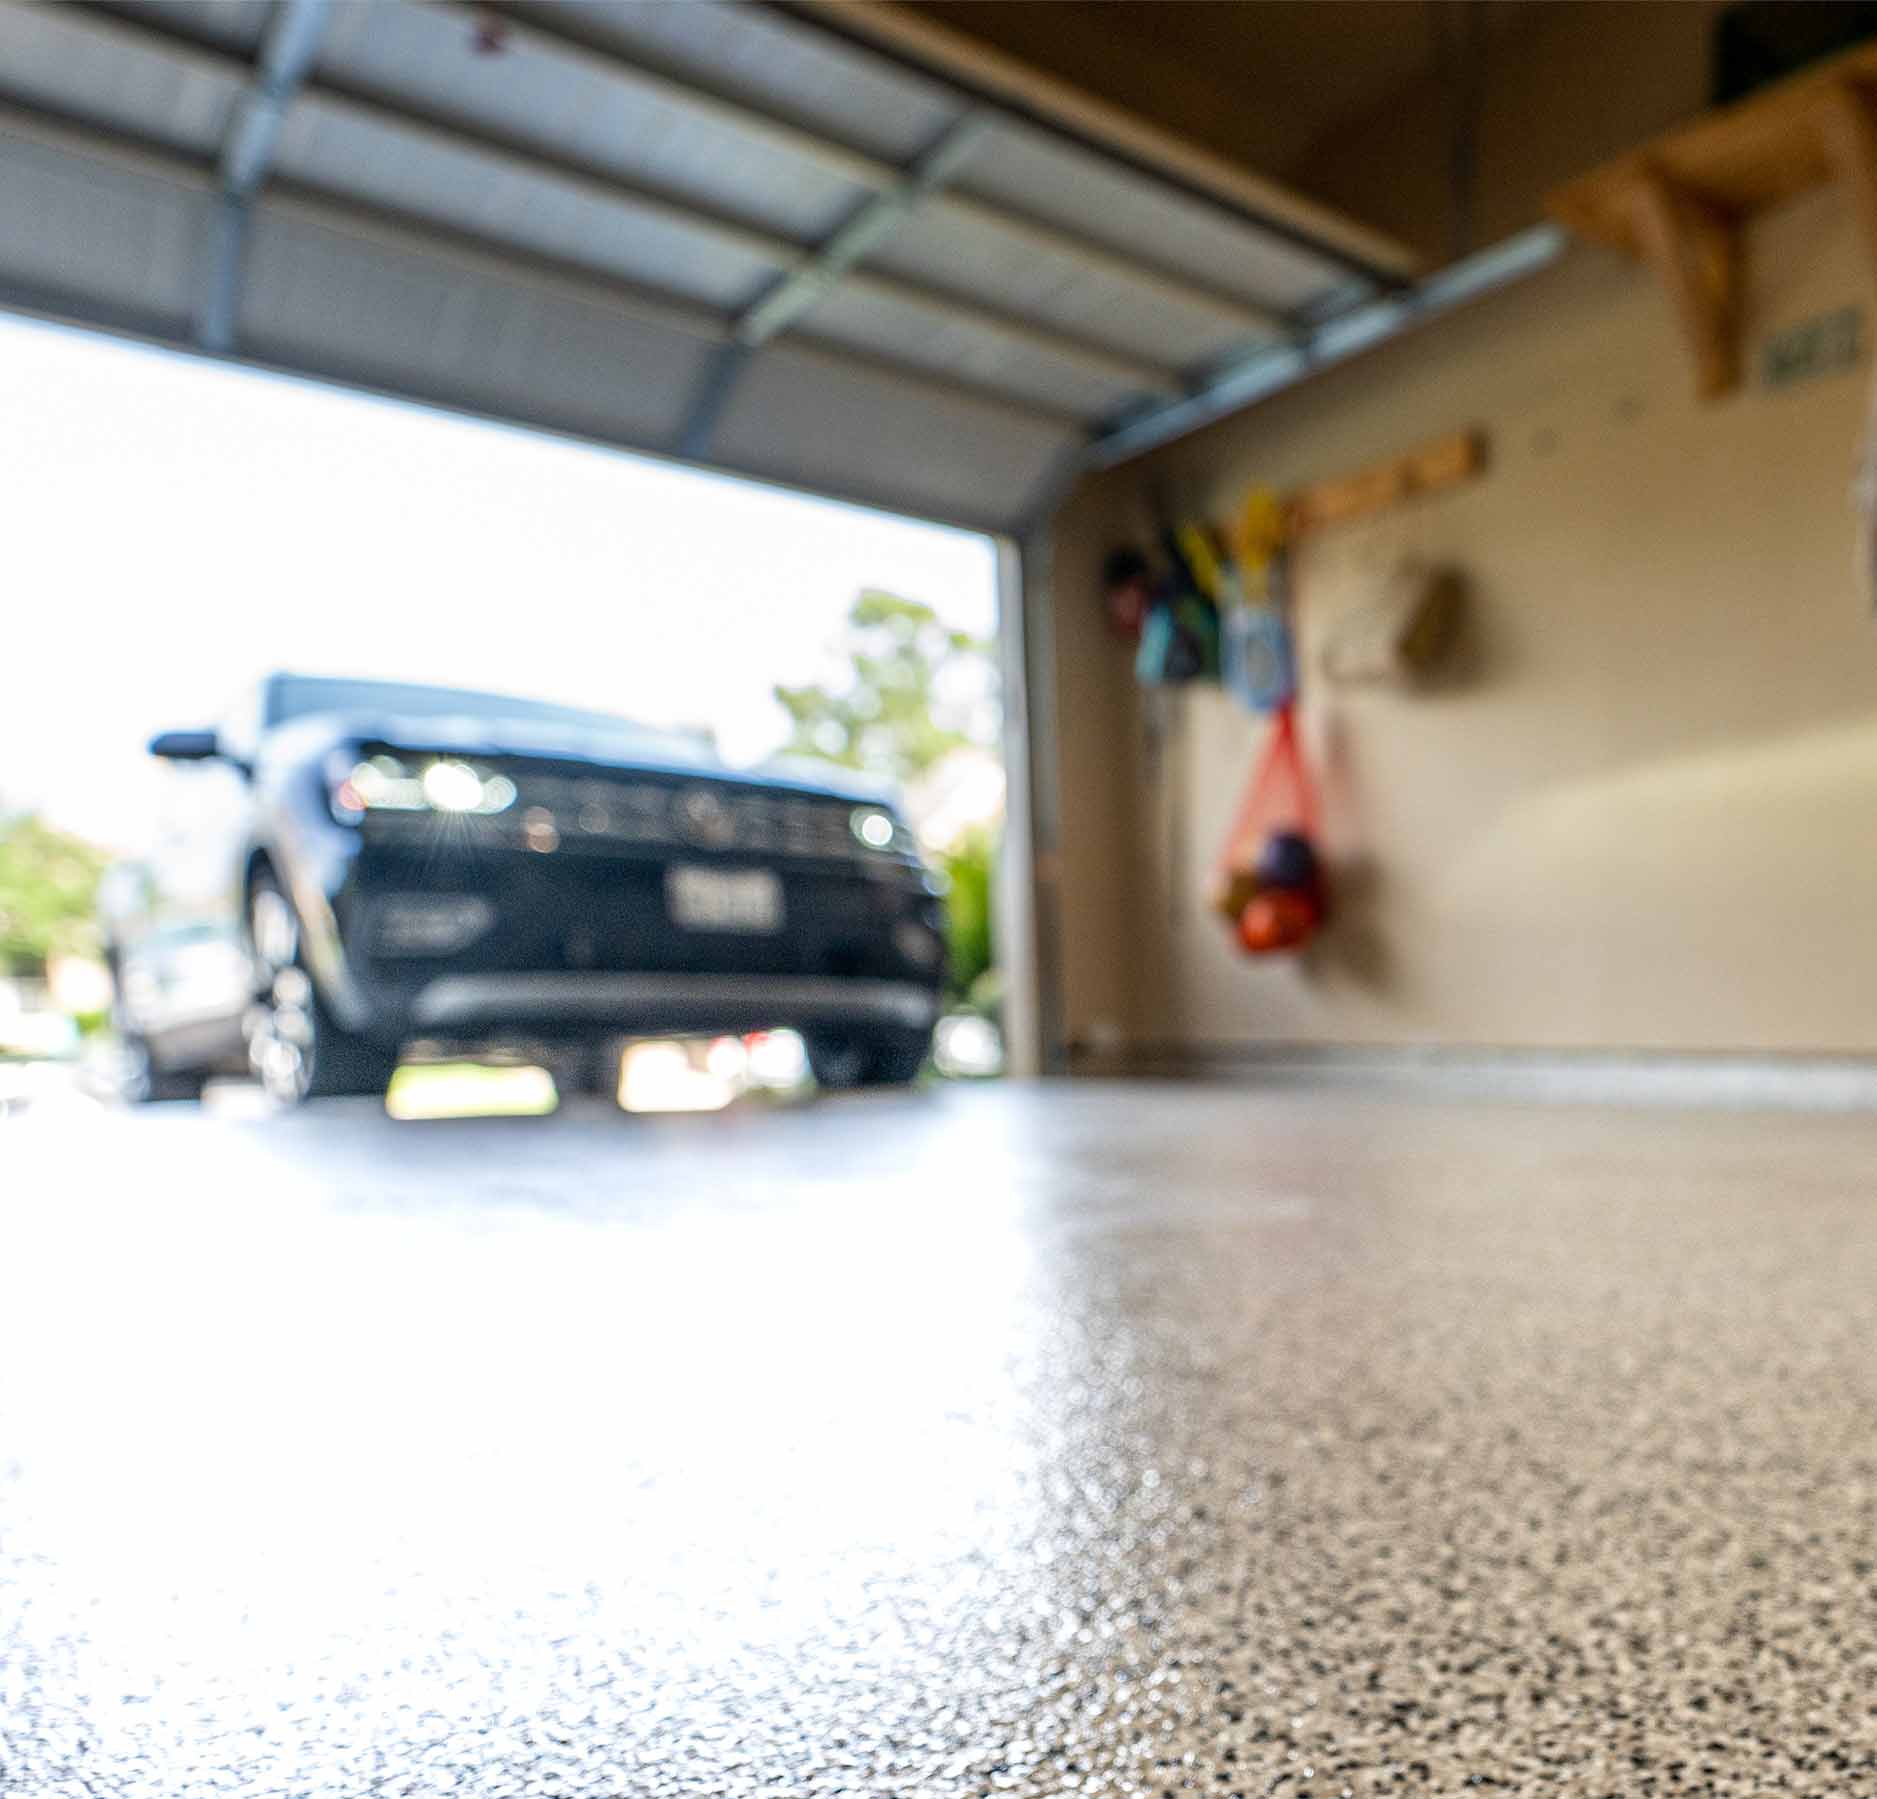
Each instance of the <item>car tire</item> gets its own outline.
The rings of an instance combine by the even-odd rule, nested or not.
[[[813,1036],[806,1041],[810,1067],[819,1086],[836,1090],[913,1084],[920,1074],[930,1049],[930,1035],[926,1031]]]
[[[202,1097],[208,1078],[207,1071],[164,1068],[157,1063],[146,1039],[136,1032],[119,1031],[120,1062],[117,1089],[123,1100],[132,1105],[198,1100]]]
[[[550,1070],[557,1090],[561,1095],[606,1100],[616,1104],[621,1080],[622,1050],[617,1041],[603,1041],[572,1050],[555,1060]]]
[[[335,1020],[305,966],[297,918],[272,877],[263,874],[254,884],[249,903],[249,939],[256,970],[256,998],[248,1024],[250,1065],[267,1093],[289,1106],[322,1097],[383,1097],[397,1068],[398,1049],[346,1029]]]

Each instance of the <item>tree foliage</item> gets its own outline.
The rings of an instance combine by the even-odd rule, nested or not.
[[[839,649],[842,666],[833,683],[777,687],[774,694],[791,719],[791,735],[784,752],[890,777],[901,783],[915,782],[958,749],[984,745],[991,733],[980,720],[994,684],[989,643],[946,625],[929,605],[877,590],[863,590],[850,610]],[[969,832],[935,859],[948,880],[947,929],[952,997],[963,1002],[981,982],[992,962],[991,920],[996,834],[986,827]]]
[[[993,895],[997,849],[996,835],[987,826],[968,831],[939,858],[948,886],[946,897],[946,928],[948,955],[948,988],[954,1003],[972,1002],[993,963]]]
[[[95,916],[97,886],[109,859],[102,851],[30,814],[0,819],[0,973],[35,975],[43,973],[47,960],[58,955],[96,953],[98,937]]]
[[[908,781],[927,772],[951,752],[980,740],[971,727],[972,697],[955,677],[988,668],[989,645],[967,633],[946,626],[929,605],[877,590],[863,590],[850,611],[841,648],[845,678],[833,685],[776,686],[774,696],[790,717],[791,733],[784,754],[807,756]]]

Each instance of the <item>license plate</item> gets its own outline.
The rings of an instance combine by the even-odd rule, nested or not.
[[[729,871],[695,866],[673,866],[666,871],[666,896],[669,916],[678,927],[695,930],[746,933],[775,933],[783,927],[783,893],[779,876],[768,870]]]

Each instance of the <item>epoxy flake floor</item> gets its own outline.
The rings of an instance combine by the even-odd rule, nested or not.
[[[1877,1119],[1487,1106],[1168,1084],[979,1089],[658,1122],[599,1115],[414,1126],[343,1105],[304,1114],[41,1105],[0,1126],[0,1791],[42,1799],[222,1795],[708,1796],[1569,1794],[1877,1795]]]

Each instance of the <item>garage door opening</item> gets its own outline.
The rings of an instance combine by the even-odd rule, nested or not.
[[[946,977],[933,1061],[941,1075],[986,1075],[1001,1069],[1002,974],[992,926],[1005,791],[998,590],[1011,553],[989,537],[606,449],[55,326],[0,322],[0,383],[8,397],[7,488],[14,501],[8,701],[0,716],[0,849],[35,905],[10,912],[0,969],[13,1035],[41,1056],[83,1056],[125,1012],[100,969],[111,953],[111,906],[163,873],[162,927],[203,941],[149,978],[212,985],[241,945],[217,941],[215,827],[252,798],[253,770],[242,766],[259,703],[275,706],[269,725],[298,730],[297,699],[254,699],[272,675],[364,682],[373,698],[437,690],[523,702],[528,753],[566,756],[565,734],[604,714],[644,727],[647,764],[714,771],[686,812],[688,871],[669,872],[664,899],[701,932],[760,936],[749,970],[780,982],[853,976],[888,985],[870,943],[826,926],[814,970],[796,968],[774,944],[825,922],[768,868],[788,848],[847,857],[858,874],[873,851],[924,861],[946,894]],[[501,800],[487,840],[561,856],[648,826],[628,814],[646,792],[540,773],[533,795],[497,767],[512,745],[461,745],[425,766],[381,746],[332,791],[373,828],[408,784],[427,820],[459,807],[458,835]],[[749,1006],[731,1005],[680,1066],[668,1050],[642,1057],[647,1108],[790,1081],[791,1046],[766,1043]],[[675,976],[575,922],[543,962],[569,983]],[[152,760],[145,746],[158,732],[222,729],[223,755]],[[475,1008],[455,990],[424,1016],[437,1060]],[[541,1086],[501,1095],[483,1077],[471,1108],[540,1110]],[[445,761],[482,781],[472,804],[430,792]],[[397,924],[411,942],[454,926],[434,908]],[[446,719],[475,708],[416,696],[392,710]],[[405,1072],[393,1099],[418,1115],[436,1108]],[[800,835],[825,830],[837,798],[842,841]],[[285,868],[259,879],[289,890]]]

